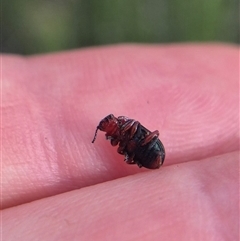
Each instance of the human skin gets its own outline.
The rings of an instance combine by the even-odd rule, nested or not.
[[[53,54],[24,57],[13,55],[2,55],[1,105],[2,127],[1,139],[2,143],[1,184],[2,200],[1,204],[2,240],[61,240],[185,240],[239,240],[239,128],[239,47],[232,45],[209,44],[183,45],[126,45],[92,48]],[[105,138],[104,133],[100,131],[94,144],[91,143],[96,127],[101,119],[111,113],[117,116],[124,115],[135,119],[152,131],[158,129],[166,151],[166,159],[160,170],[149,170],[124,163],[124,156],[118,154]]]

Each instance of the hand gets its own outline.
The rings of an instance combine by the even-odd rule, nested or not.
[[[2,184],[2,202],[3,240],[12,240],[129,240],[238,240],[238,197],[239,137],[238,122],[239,118],[238,47],[223,45],[201,45],[137,46],[136,45],[96,48],[26,58],[8,55],[2,57]],[[163,166],[158,170],[149,170],[124,163],[123,159],[104,137],[103,133],[99,132],[95,144],[91,143],[96,127],[101,119],[111,113],[117,116],[125,115],[135,119],[150,130],[158,129],[166,151],[166,158]]]

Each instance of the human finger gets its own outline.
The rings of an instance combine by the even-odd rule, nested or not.
[[[175,45],[177,46],[125,46],[90,49],[65,53],[24,58],[5,56],[3,60],[3,104],[2,108],[3,124],[3,160],[2,164],[3,186],[3,207],[7,207],[106,181],[143,171],[135,166],[130,166],[125,164],[122,157],[104,139],[101,132],[94,146],[91,142],[97,124],[106,114],[125,115],[137,119],[150,130],[159,129],[161,139],[166,149],[165,166],[175,163],[179,163],[230,152],[238,149],[238,60],[238,48],[231,46],[198,45],[194,46]]]

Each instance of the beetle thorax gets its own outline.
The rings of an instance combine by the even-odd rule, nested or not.
[[[118,123],[109,123],[108,128],[106,128],[106,133],[108,136],[117,137],[118,137],[120,133],[119,132],[119,128],[117,124]]]

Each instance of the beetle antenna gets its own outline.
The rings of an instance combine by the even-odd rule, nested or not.
[[[99,128],[98,126],[97,126],[94,137],[92,141],[93,144],[94,142],[95,141],[97,136],[97,132]]]

